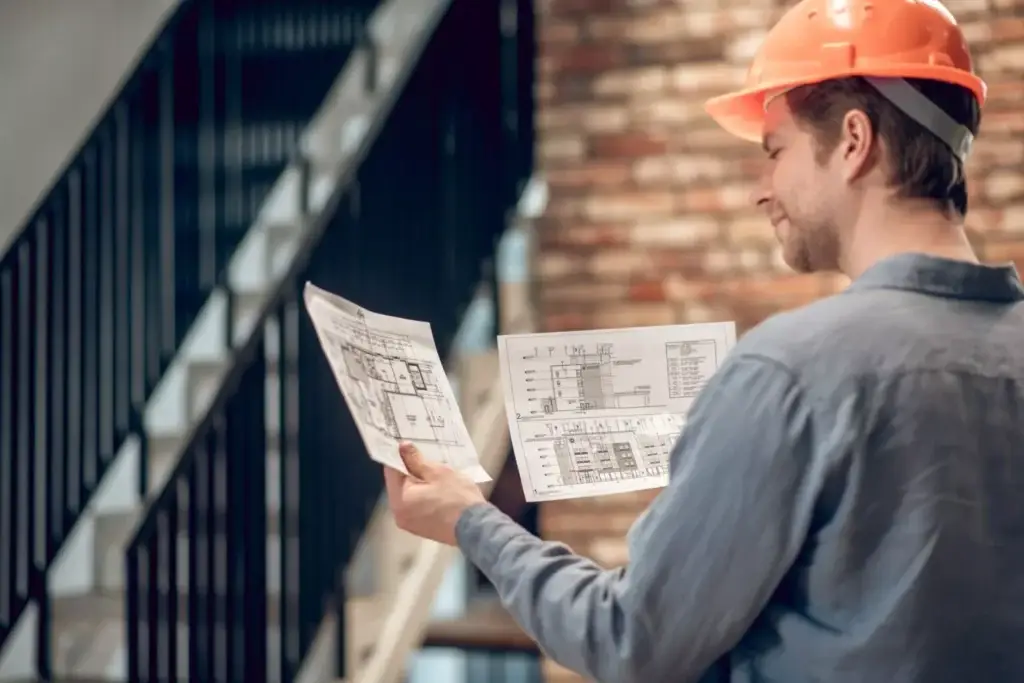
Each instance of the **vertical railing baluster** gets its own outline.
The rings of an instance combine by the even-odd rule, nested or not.
[[[54,559],[65,529],[68,483],[71,466],[69,458],[68,439],[67,405],[70,380],[67,352],[70,342],[68,336],[69,309],[72,289],[68,279],[69,271],[67,248],[70,225],[68,204],[69,186],[62,184],[52,212],[51,297],[50,360],[52,369],[51,380],[48,387],[50,406],[50,477],[47,533],[49,538],[48,563]]]
[[[173,41],[168,40],[163,47],[162,61],[160,65],[158,90],[159,124],[159,145],[158,149],[160,185],[159,190],[159,274],[159,321],[158,363],[162,364],[173,352],[177,343],[176,332],[176,264],[175,241],[175,203],[176,198],[175,175],[176,152],[175,145],[176,116],[175,103],[175,53]],[[152,375],[158,377],[162,369],[158,366]]]
[[[299,547],[298,507],[301,503],[298,490],[299,474],[299,460],[296,448],[296,431],[298,418],[296,365],[298,321],[301,293],[294,289],[278,309],[277,326],[278,413],[276,440],[279,474],[279,521],[281,550],[280,629],[282,660],[281,680],[285,680],[297,670],[302,656],[298,625],[298,599],[300,591],[298,567]]]
[[[15,332],[17,339],[15,346],[16,352],[15,407],[15,467],[18,474],[15,485],[19,508],[14,532],[16,551],[15,594],[23,598],[30,597],[29,585],[33,554],[31,545],[34,533],[34,515],[35,505],[32,499],[34,460],[32,450],[34,434],[34,401],[32,397],[35,353],[34,326],[31,316],[34,308],[35,298],[32,255],[29,243],[24,242],[17,248],[17,264]]]
[[[205,455],[205,460],[198,464],[202,469],[207,491],[208,506],[204,512],[203,523],[204,527],[203,538],[207,583],[203,586],[207,624],[207,642],[209,662],[209,680],[224,681],[221,652],[221,617],[217,598],[219,585],[219,556],[223,550],[216,530],[216,518],[222,498],[219,493],[217,472],[218,460],[223,458],[224,434],[223,416],[218,414],[214,421],[213,434],[214,439]]]
[[[153,562],[155,578],[158,611],[153,630],[154,653],[152,658],[156,661],[157,681],[170,681],[169,672],[171,667],[169,657],[171,646],[177,630],[177,594],[170,580],[174,545],[176,532],[172,517],[174,506],[169,504],[157,512],[156,521],[156,545],[157,561]]]
[[[188,609],[186,623],[188,636],[188,677],[189,681],[211,680],[202,664],[207,660],[204,649],[207,632],[204,627],[204,615],[201,610],[203,605],[199,591],[202,584],[200,574],[202,567],[199,546],[201,539],[200,517],[199,512],[203,503],[203,492],[198,485],[199,480],[196,456],[192,458],[182,480],[184,485],[176,504],[186,506],[187,526],[186,551],[187,557],[187,599]],[[183,457],[188,458],[190,454],[186,453]]]
[[[140,660],[141,650],[140,646],[141,636],[141,615],[139,569],[139,556],[140,550],[137,544],[133,542],[127,546],[124,563],[125,587],[125,617],[126,621],[125,636],[127,675],[128,683],[143,683],[139,674],[142,669]]]
[[[160,546],[160,517],[163,513],[162,509],[157,511],[149,541],[140,555],[144,560],[145,590],[145,598],[143,602],[145,606],[145,639],[141,644],[145,646],[146,672],[147,680],[151,683],[162,683],[159,666],[160,659],[159,644],[159,633],[166,625],[162,620],[162,602],[160,572],[163,557]]]
[[[97,363],[99,341],[98,334],[97,316],[99,266],[98,227],[97,221],[99,172],[96,146],[90,146],[84,157],[81,207],[82,293],[83,300],[81,337],[72,337],[80,340],[82,364],[81,380],[82,468],[81,491],[83,505],[98,481],[97,424],[97,390],[98,386]]]
[[[34,325],[35,329],[34,352],[34,433],[32,439],[34,467],[33,488],[33,547],[32,558],[34,577],[38,584],[36,599],[40,601],[36,651],[36,666],[38,676],[48,678],[50,674],[50,629],[48,596],[46,590],[46,576],[52,544],[49,530],[52,524],[48,502],[50,488],[54,479],[49,460],[50,455],[51,419],[49,400],[50,378],[49,368],[51,339],[49,333],[51,322],[51,257],[50,220],[43,216],[37,223],[34,259],[35,287]]]
[[[131,308],[133,300],[131,262],[131,162],[130,149],[131,121],[130,104],[123,99],[115,106],[114,119],[113,189],[114,207],[114,253],[113,262],[114,314],[112,320],[114,334],[112,346],[114,350],[113,391],[115,426],[115,434],[118,441],[126,437],[132,428],[131,408],[132,352],[132,324]]]
[[[14,390],[15,354],[14,340],[16,300],[13,267],[0,271],[0,545],[0,619],[1,623],[12,623],[15,606],[15,577],[17,558],[16,538],[14,534],[17,500],[15,489],[15,466],[14,422],[15,394]]]
[[[148,395],[148,359],[147,346],[150,308],[148,292],[150,280],[147,255],[147,234],[152,226],[147,223],[147,205],[152,199],[147,192],[150,167],[147,161],[149,149],[146,138],[151,135],[145,117],[153,75],[151,70],[146,70],[140,86],[138,96],[126,113],[128,131],[129,183],[129,268],[130,276],[128,321],[131,332],[130,351],[130,387],[129,400],[132,419],[132,431],[138,430]]]
[[[103,128],[98,149],[99,159],[99,174],[98,315],[97,326],[98,330],[97,395],[97,448],[101,473],[116,454],[116,435],[117,417],[115,407],[115,394],[116,370],[115,363],[118,334],[114,324],[120,294],[115,290],[116,258],[115,230],[116,226],[115,203],[115,131],[111,123]]]
[[[199,236],[198,262],[199,288],[203,291],[212,291],[217,283],[219,272],[219,236],[216,229],[220,200],[217,184],[218,146],[218,132],[216,124],[218,85],[215,48],[216,14],[218,3],[207,2],[200,5],[198,12],[197,42],[193,49],[197,50],[198,78],[198,94],[197,131],[198,196],[199,204],[197,213]]]
[[[164,680],[173,683],[179,680],[178,666],[179,652],[178,634],[183,615],[179,607],[183,597],[180,587],[179,572],[179,539],[181,538],[182,524],[179,499],[184,485],[180,479],[169,483],[169,487],[173,493],[169,499],[170,503],[165,509],[168,529],[164,571],[164,581],[168,597],[168,611],[166,621],[163,627],[165,638],[164,656],[165,660]]]
[[[83,397],[82,383],[84,374],[83,351],[83,299],[85,291],[83,284],[83,174],[80,168],[72,172],[69,181],[68,204],[68,236],[67,251],[68,265],[67,348],[68,389],[65,412],[68,425],[67,452],[68,458],[66,504],[64,514],[73,519],[79,514],[83,506],[82,496],[83,456],[85,450],[82,435],[83,429],[82,409]]]
[[[195,495],[197,504],[196,511],[198,526],[197,533],[190,541],[190,553],[195,552],[199,579],[196,585],[190,585],[190,591],[195,591],[199,604],[197,630],[200,642],[194,655],[200,672],[200,680],[215,681],[215,654],[216,620],[213,602],[213,568],[215,544],[210,524],[215,512],[211,471],[219,437],[217,427],[213,426],[203,449],[196,453],[192,462],[196,477],[195,488],[190,495]]]
[[[217,596],[222,605],[223,653],[224,667],[222,681],[229,682],[252,680],[248,678],[249,662],[245,661],[245,653],[238,651],[239,633],[236,626],[245,621],[246,575],[253,569],[246,564],[247,539],[245,529],[236,525],[244,498],[247,472],[245,434],[256,425],[246,424],[248,415],[238,409],[255,400],[256,396],[249,396],[243,401],[233,401],[225,411],[223,451],[219,467],[217,524],[222,561]],[[249,630],[259,630],[263,624],[254,621],[249,623]],[[238,388],[239,392],[251,389],[244,381]],[[257,519],[248,519],[249,524],[259,524]],[[251,366],[246,375],[252,373]],[[253,457],[260,455],[252,452]]]
[[[243,474],[237,478],[237,491],[241,504],[235,512],[235,530],[245,541],[244,565],[246,570],[241,578],[243,589],[241,594],[240,653],[243,657],[245,683],[267,683],[269,679],[269,645],[267,552],[268,536],[267,455],[268,450],[266,404],[267,367],[265,341],[257,346],[254,360],[247,373],[249,398],[245,405],[245,418],[239,426],[243,442],[236,451]],[[249,624],[257,624],[257,629],[245,628]]]

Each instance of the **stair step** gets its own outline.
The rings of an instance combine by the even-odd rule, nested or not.
[[[349,679],[354,678],[369,659],[373,656],[379,637],[381,627],[388,614],[390,602],[377,598],[363,597],[348,599],[346,603],[346,651],[345,658],[347,669],[346,674]]]
[[[53,604],[53,621],[55,629],[54,672],[58,678],[52,680],[80,683],[107,683],[123,679],[124,652],[125,604],[121,593],[97,592],[92,594],[56,599]],[[360,664],[372,655],[381,624],[387,616],[387,601],[361,598],[348,601],[346,606],[347,640],[346,647],[350,672],[358,672]],[[178,594],[178,611],[181,621],[178,638],[179,680],[188,681],[188,639],[184,621],[188,608],[188,595]],[[272,634],[268,641],[268,671],[279,671],[280,654],[278,647],[280,639]],[[267,623],[272,630],[280,623],[280,599],[272,594],[268,599]]]
[[[538,646],[519,626],[498,600],[488,598],[471,601],[464,615],[447,619],[436,619],[428,623],[423,643],[424,648],[433,647],[496,652],[515,652],[538,653]]]
[[[125,615],[125,594],[120,591],[96,591],[91,593],[57,598],[52,601],[52,615],[54,623],[61,627],[81,624],[94,626],[102,622],[123,622]],[[267,611],[268,622],[277,623],[280,619],[280,597],[272,593],[268,596]],[[179,590],[176,595],[178,612],[183,621],[188,612],[189,593]]]
[[[142,511],[100,513],[96,519],[94,562],[95,584],[100,592],[112,592],[124,589],[125,583],[125,550],[135,533]],[[269,512],[267,520],[267,586],[272,593],[281,590],[280,564],[282,520],[288,529],[297,529],[298,515],[293,511],[283,521],[279,512]],[[178,535],[177,552],[177,582],[180,590],[188,591],[189,551],[187,526],[183,526]],[[222,512],[215,512],[214,528],[222,531],[226,526],[227,520]],[[186,519],[187,510],[183,509],[181,519]]]

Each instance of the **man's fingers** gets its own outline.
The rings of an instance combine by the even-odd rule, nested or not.
[[[402,500],[402,489],[407,475],[391,467],[384,466],[384,475],[387,495],[393,506]]]
[[[420,451],[412,443],[402,443],[399,447],[399,453],[409,473],[413,476],[421,480],[426,480],[430,472],[430,464],[423,457]]]

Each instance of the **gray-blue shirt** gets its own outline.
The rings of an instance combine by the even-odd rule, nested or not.
[[[670,482],[629,533],[630,564],[607,571],[556,543],[538,541],[489,504],[464,512],[456,531],[461,549],[492,580],[511,614],[552,659],[601,683],[673,683],[698,680],[737,683],[1019,683],[1024,680],[1024,288],[1012,266],[988,267],[906,253],[876,264],[843,293],[770,319],[741,339],[694,405],[672,456]]]

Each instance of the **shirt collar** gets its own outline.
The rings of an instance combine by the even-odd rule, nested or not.
[[[1024,301],[1024,286],[1013,264],[997,265],[983,265],[913,253],[907,253],[889,257],[873,265],[851,284],[850,290],[883,289],[897,289],[950,298],[999,302]]]

